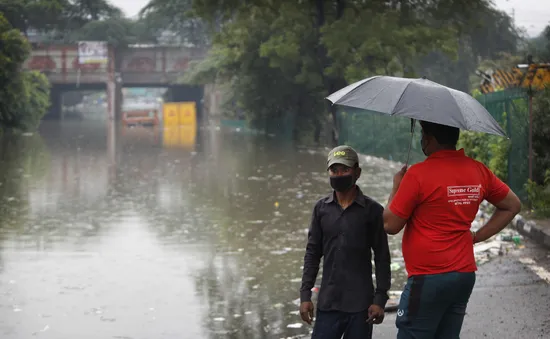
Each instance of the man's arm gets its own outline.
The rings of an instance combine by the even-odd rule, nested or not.
[[[382,217],[383,208],[379,209],[381,210],[376,209],[373,225],[373,234],[372,249],[374,253],[376,288],[373,303],[384,309],[387,301],[389,299],[388,292],[391,286],[391,270],[390,266],[391,262],[390,254],[387,235],[384,229],[384,223]]]
[[[484,199],[496,207],[496,210],[487,223],[474,234],[474,243],[485,241],[501,231],[502,229],[506,227],[521,210],[521,203],[518,197],[512,192],[508,186],[486,167],[485,165],[481,164],[481,169],[484,173],[485,181],[485,192]]]
[[[485,241],[498,233],[507,226],[520,211],[521,209],[521,203],[519,199],[513,191],[509,190],[505,198],[498,202],[492,204],[497,208],[486,224],[475,233],[474,243]]]
[[[302,284],[300,290],[300,302],[306,302],[311,301],[311,297],[312,293],[311,290],[314,286],[319,269],[320,260],[322,256],[322,233],[317,212],[318,204],[313,208],[314,209],[308,234],[308,241],[306,247],[306,252],[304,258],[304,264],[302,280]]]
[[[387,208],[383,212],[383,227],[386,233],[392,235],[398,234],[402,230],[406,224],[407,220],[399,217],[392,212],[389,207],[391,206],[394,197],[397,193],[398,188],[393,187],[392,191],[388,200]]]
[[[383,215],[384,229],[387,234],[398,234],[405,226],[413,211],[419,202],[420,190],[420,185],[415,176],[405,169],[403,169],[395,175],[394,182],[387,206],[384,210]]]

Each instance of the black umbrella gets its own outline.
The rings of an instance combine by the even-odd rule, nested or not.
[[[334,105],[338,105],[391,115],[411,118],[411,133],[414,133],[415,119],[459,128],[464,130],[487,133],[506,137],[505,133],[500,126],[485,108],[473,97],[463,92],[436,83],[425,78],[406,78],[386,76],[375,76],[354,83],[332,94],[326,98]]]

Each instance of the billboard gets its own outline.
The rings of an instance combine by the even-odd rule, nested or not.
[[[108,63],[108,46],[106,42],[98,41],[78,41],[78,56],[79,64],[85,64]]]

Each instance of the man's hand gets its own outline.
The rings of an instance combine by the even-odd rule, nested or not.
[[[302,302],[300,306],[300,315],[303,321],[311,325],[313,319],[314,309],[313,303],[310,301],[306,301],[308,302]]]
[[[384,318],[384,309],[378,305],[373,304],[369,307],[368,312],[368,317],[367,322],[371,322],[375,324],[380,324],[383,322]]]
[[[403,166],[401,170],[394,175],[393,182],[393,188],[395,192],[399,187],[402,180],[407,170],[407,166]]]

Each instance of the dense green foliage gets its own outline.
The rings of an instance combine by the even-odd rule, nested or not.
[[[32,29],[42,32],[46,32],[57,38],[61,38],[65,35],[68,34],[90,22],[116,17],[122,17],[122,11],[105,0],[0,0],[0,9],[14,28],[18,29],[26,34]]]
[[[550,62],[550,25],[545,28],[545,30],[539,36],[529,41],[528,40],[527,49],[528,52],[535,57],[535,61],[542,62]]]
[[[505,138],[484,133],[478,133],[474,132],[462,131],[459,141],[458,148],[464,148],[467,155],[477,160],[482,162],[497,176],[504,181],[508,181],[508,162],[510,146],[511,141]],[[501,126],[506,132],[507,129],[507,122],[506,112],[503,114]]]
[[[509,16],[493,8],[484,1],[441,0],[437,1],[305,1],[301,2],[259,0],[243,3],[236,1],[196,0],[193,5],[193,12],[216,27],[223,27],[216,30],[209,59],[197,67],[194,80],[205,82],[216,80],[231,84],[230,103],[237,109],[243,111],[252,124],[263,124],[266,120],[285,121],[292,124],[281,128],[292,128],[297,136],[313,128],[315,137],[329,116],[334,124],[337,119],[335,111],[331,113],[322,98],[351,82],[376,74],[403,76],[416,76],[427,75],[430,79],[464,90],[468,90],[471,74],[476,68],[478,58],[494,58],[502,52],[516,53],[519,36]],[[183,3],[183,0],[164,0],[173,3]]]
[[[534,158],[535,160],[533,178],[537,183],[542,184],[544,183],[547,169],[550,169],[550,86],[547,86],[544,90],[536,94],[533,100],[533,144]]]
[[[35,72],[21,72],[21,66],[26,59],[30,52],[30,46],[19,30],[13,28],[0,12],[0,44],[2,47],[0,54],[0,129],[30,130],[35,128],[46,111],[49,106],[49,84],[47,78],[42,74]]]
[[[148,29],[158,33],[166,30],[172,32],[170,36],[163,38],[167,41],[165,42],[199,46],[207,45],[210,41],[209,28],[204,21],[194,15],[192,0],[150,0],[148,4],[140,11],[141,21],[147,24]]]
[[[550,170],[546,170],[544,180],[542,184],[539,184],[534,181],[528,180],[526,185],[526,189],[528,193],[528,200],[530,207],[534,212],[534,216],[539,217],[550,217]]]
[[[534,162],[533,181],[529,180],[526,185],[530,206],[534,211],[537,216],[550,217],[550,86],[547,86],[544,90],[536,94],[533,100],[533,142]]]

